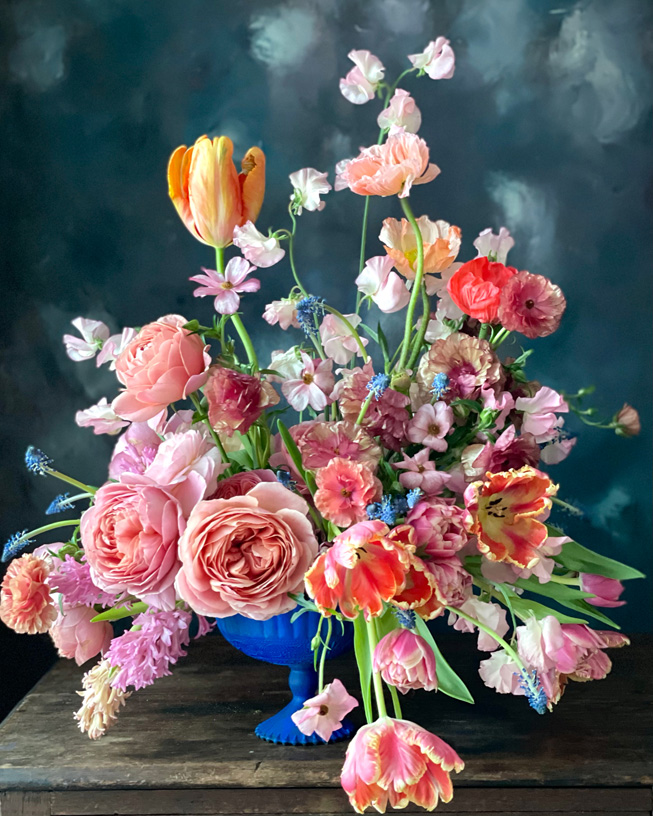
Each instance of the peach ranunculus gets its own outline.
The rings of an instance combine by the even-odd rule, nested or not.
[[[241,162],[242,172],[238,174],[232,158],[233,144],[227,136],[216,137],[212,140],[203,135],[188,150],[184,144],[177,148],[171,156],[168,167],[169,195],[183,222],[193,236],[205,244],[217,247],[225,247],[232,243],[234,229],[243,225],[248,221],[255,222],[262,205],[265,189],[265,155],[258,147],[251,147]]]
[[[55,621],[57,614],[47,581],[50,569],[46,560],[33,554],[26,554],[13,560],[8,567],[0,589],[0,619],[8,627],[21,634],[34,634],[47,632]]]
[[[247,494],[199,502],[190,516],[186,530],[179,543],[181,566],[176,583],[178,593],[196,613],[217,617],[227,617],[238,614],[257,620],[266,620],[276,615],[290,610],[296,605],[288,593],[303,592],[305,573],[317,554],[317,543],[311,523],[307,517],[309,509],[305,500],[279,484],[259,482]]]
[[[100,588],[112,593],[126,592],[158,608],[169,610],[175,607],[174,579],[179,567],[177,552],[179,537],[186,524],[181,506],[171,492],[155,484],[145,476],[126,474],[122,482],[104,484],[95,495],[95,502],[81,517],[81,538],[93,581]]]
[[[264,381],[259,377],[219,366],[215,366],[211,371],[204,390],[208,403],[208,417],[211,424],[220,436],[230,437],[237,431],[244,434],[259,417],[267,407],[277,404],[280,398],[271,384]]]
[[[357,462],[337,456],[324,467],[318,470],[316,476],[317,490],[314,495],[315,506],[324,518],[342,528],[367,519],[366,507],[380,498],[383,491],[382,485],[370,466],[362,462]]]
[[[184,398],[205,384],[208,375],[207,371],[211,361],[208,348],[197,334],[192,334],[182,327],[188,322],[181,315],[167,315],[154,322],[145,325],[118,357],[115,368],[118,379],[126,388],[113,400],[112,407],[117,415],[128,420],[140,422],[153,418],[171,403]]]
[[[417,219],[424,246],[424,267],[425,281],[429,294],[433,294],[432,287],[440,281],[427,276],[439,274],[455,261],[460,249],[461,239],[461,229],[442,220],[432,221],[425,215]],[[396,269],[408,280],[414,280],[416,269],[417,247],[415,234],[407,219],[385,218],[379,237],[386,252],[393,261]]]
[[[497,262],[493,262],[485,257],[479,257],[465,263],[452,275],[447,284],[447,289],[454,303],[466,314],[484,323],[497,323],[501,299],[502,290],[513,276],[517,274],[517,270]]]
[[[91,622],[91,620],[97,613],[93,607],[82,605],[77,605],[69,607],[65,606],[58,616],[49,633],[60,656],[69,659],[75,659],[76,663],[80,666],[98,654],[107,650],[113,637],[113,629],[110,622],[106,621]]]
[[[377,195],[384,196],[397,195],[401,198],[409,196],[412,184],[422,184],[432,181],[441,171],[435,164],[429,163],[429,149],[425,141],[416,135],[399,129],[391,133],[384,144],[363,148],[357,158],[340,162],[336,168],[335,191],[349,187],[352,192],[361,195]]]
[[[558,488],[545,473],[527,465],[517,470],[495,473],[487,472],[485,481],[478,481],[469,485],[464,495],[467,512],[466,525],[469,532],[477,537],[479,551],[492,561],[504,561],[526,569],[534,567],[540,558],[538,550],[547,539],[547,528],[540,518],[550,509],[552,502],[550,497],[555,495]]]

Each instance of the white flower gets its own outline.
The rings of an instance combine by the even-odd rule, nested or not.
[[[475,240],[473,244],[478,253],[477,257],[488,256],[492,255],[492,259],[502,264],[506,263],[508,253],[515,243],[510,233],[505,227],[501,227],[497,236],[495,235],[490,228],[483,230]]]
[[[133,328],[124,328],[121,334],[112,335],[104,344],[96,360],[96,365],[99,366],[110,360],[110,370],[115,370],[115,363],[117,359],[126,346],[131,342],[138,332]]]
[[[70,322],[80,332],[81,338],[67,334],[62,337],[68,357],[76,362],[91,359],[95,356],[109,338],[110,330],[103,322],[79,317]]]
[[[325,202],[321,201],[319,196],[327,193],[333,188],[327,180],[327,173],[319,171],[313,168],[304,168],[290,174],[289,178],[294,190],[289,200],[295,204],[297,214],[301,215],[303,207],[309,211],[320,211],[325,207]]]
[[[367,50],[352,50],[347,56],[356,65],[345,77],[340,79],[339,87],[342,94],[348,101],[354,104],[364,104],[374,98],[379,83],[383,80],[385,69],[381,61]]]
[[[402,127],[406,131],[412,133],[417,133],[421,125],[422,120],[421,113],[414,100],[408,92],[402,89],[397,89],[388,106],[381,112],[377,118],[377,123],[381,129],[389,129],[392,127]]]
[[[103,396],[97,404],[91,406],[87,409],[76,412],[75,417],[76,424],[80,427],[91,427],[96,435],[104,434],[115,435],[123,428],[130,424],[129,421],[122,419],[116,415],[110,403],[108,403],[107,398]]]
[[[279,262],[285,255],[285,250],[281,248],[278,239],[273,236],[266,236],[257,230],[252,221],[248,221],[241,227],[235,227],[233,235],[233,242],[242,252],[245,258],[251,263],[260,268],[267,268]]]
[[[435,80],[442,79],[448,79],[453,76],[455,67],[455,55],[450,45],[449,40],[443,37],[438,37],[437,39],[429,43],[424,51],[419,54],[409,55],[408,58],[415,68],[425,72],[430,78]]]

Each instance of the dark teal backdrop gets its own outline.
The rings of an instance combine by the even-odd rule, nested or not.
[[[517,241],[510,263],[553,278],[565,291],[569,306],[559,332],[538,342],[529,373],[560,390],[596,383],[595,404],[607,416],[627,400],[642,412],[643,432],[630,441],[569,421],[581,437],[571,458],[551,471],[562,483],[561,496],[578,502],[586,510],[583,520],[560,519],[581,542],[651,572],[651,561],[651,4],[646,0],[555,0],[289,0],[285,2],[202,0],[5,0],[0,10],[2,49],[2,196],[2,344],[0,396],[3,401],[0,535],[37,524],[58,485],[28,475],[21,465],[24,448],[32,442],[52,454],[61,468],[97,484],[103,480],[112,441],[75,427],[74,412],[116,392],[112,374],[67,359],[60,338],[78,314],[103,319],[115,330],[173,312],[209,318],[210,300],[194,300],[188,277],[214,261],[209,250],[189,237],[167,198],[165,171],[171,149],[204,133],[230,135],[239,157],[251,145],[261,145],[268,158],[268,192],[258,226],[285,226],[289,173],[306,165],[333,172],[335,162],[376,139],[377,104],[353,107],[338,93],[338,78],[348,70],[347,51],[367,47],[383,60],[391,78],[408,65],[405,59],[438,35],[450,37],[458,58],[455,78],[440,82],[411,78],[406,86],[415,96],[424,118],[421,132],[443,174],[411,195],[414,209],[462,227],[465,259],[472,256],[471,242],[483,227],[507,225]],[[329,195],[324,213],[301,216],[299,262],[309,286],[345,312],[353,305],[362,199],[343,192]],[[14,699],[52,657],[46,639],[9,636],[5,629],[2,662],[7,669],[4,702]],[[290,342],[258,321],[264,304],[290,289],[290,271],[285,263],[261,274],[262,291],[244,302],[245,315],[266,352]],[[614,613],[628,631],[652,628],[649,579],[628,585],[629,606]],[[400,214],[395,201],[373,200],[368,255],[383,251],[376,237],[383,217]]]

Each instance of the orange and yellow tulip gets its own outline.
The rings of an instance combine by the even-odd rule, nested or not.
[[[234,228],[250,221],[255,221],[261,209],[265,188],[265,157],[263,151],[256,147],[250,148],[241,162],[242,172],[238,173],[233,161],[233,143],[228,137],[222,136],[211,139],[202,135],[190,149],[183,145],[177,148],[171,156],[168,167],[169,195],[183,222],[190,232],[201,242],[218,248],[231,245]]]

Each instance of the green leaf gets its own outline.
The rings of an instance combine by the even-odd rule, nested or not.
[[[361,322],[359,326],[375,343],[380,344],[378,334],[372,328],[365,324]]]
[[[448,663],[440,651],[426,623],[418,615],[416,618],[416,627],[418,632],[431,647],[434,653],[436,661],[436,670],[438,681],[438,690],[456,699],[473,704],[474,701],[472,696],[464,683]]]
[[[586,598],[593,597],[592,593],[587,593],[572,587],[551,582],[541,584],[532,576],[528,580],[518,579],[515,585],[530,592],[550,598],[564,606],[582,614],[596,619],[616,629],[621,628],[596,607],[587,603]]]
[[[145,602],[137,602],[129,606],[115,607],[107,610],[97,615],[91,619],[91,622],[114,621],[146,612],[149,607]]]
[[[601,576],[618,580],[625,580],[646,577],[641,571],[613,559],[597,554],[574,541],[564,543],[561,553],[554,559],[560,564],[570,570],[591,574],[596,574]],[[559,531],[547,525],[550,535],[564,535]]]
[[[556,617],[560,623],[588,624],[586,619],[569,616],[559,611],[546,606],[529,598],[514,595],[511,599],[511,603],[512,609],[517,616],[523,620],[528,619],[532,614],[538,619],[546,617],[550,615]]]
[[[387,339],[382,329],[380,322],[379,322],[377,327],[378,343],[383,355],[384,363],[384,369],[387,374],[390,365],[390,357],[388,344]]]
[[[371,686],[372,668],[367,629],[363,613],[361,612],[353,622],[354,630],[354,646],[355,656],[359,672],[361,690],[367,723],[373,721],[372,697]]]
[[[243,449],[229,453],[229,456],[232,461],[234,461],[244,469],[249,470],[253,469],[253,462],[250,454],[243,447]]]
[[[374,619],[377,635],[379,640],[400,626],[398,619],[393,613],[390,607],[387,607],[384,613],[379,617]]]
[[[467,399],[461,399],[452,400],[452,406],[458,405],[462,405],[476,412],[476,413],[480,413],[483,408],[482,404],[478,401]]]

